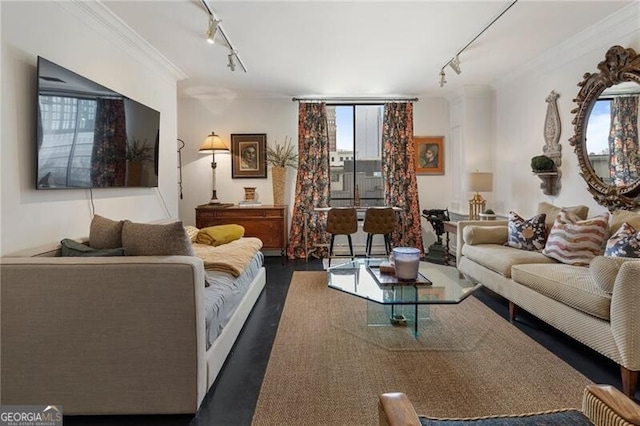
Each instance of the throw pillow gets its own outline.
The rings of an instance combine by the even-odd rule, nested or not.
[[[542,253],[547,256],[563,263],[579,266],[588,265],[594,257],[603,254],[606,242],[609,236],[609,227],[608,223],[609,213],[605,212],[588,220],[581,220],[571,212],[561,210],[555,220]]]
[[[71,239],[63,239],[61,242],[61,257],[95,257],[118,256],[124,256],[124,248],[106,249],[95,249],[87,245]]]
[[[617,210],[612,213],[610,220],[610,229],[612,235],[616,233],[621,226],[625,222],[630,225],[636,229],[640,229],[640,212],[636,212],[624,210]]]
[[[560,212],[562,210],[568,211],[576,215],[579,219],[583,220],[587,219],[588,212],[589,208],[583,205],[561,208],[563,207],[558,207],[546,202],[540,202],[538,205],[537,214],[546,214],[546,218],[545,225],[546,223],[547,232],[551,229],[557,216]]]
[[[169,224],[149,224],[135,223],[125,219],[123,226],[122,233],[122,241],[126,256],[151,256],[174,255],[195,256],[193,248],[188,236],[181,221],[177,221]]]
[[[115,221],[95,214],[90,225],[89,244],[92,248],[99,249],[112,249],[122,247],[122,241],[121,237],[123,224],[123,221]]]
[[[619,257],[640,258],[640,232],[627,223],[625,222],[620,227],[614,235],[610,237],[606,244],[605,252],[605,256]]]
[[[471,245],[488,244],[503,244],[507,241],[508,231],[506,227],[502,226],[476,226],[473,225],[464,227],[463,232],[463,241],[467,244]]]
[[[516,213],[511,210],[508,220],[508,239],[506,245],[512,247],[529,251],[540,251],[544,249],[547,235],[545,222],[546,214],[544,213],[536,215],[530,219],[524,219]]]
[[[244,236],[244,232],[245,230],[243,226],[235,224],[229,224],[225,225],[220,225],[203,228],[197,233],[196,242],[200,244],[206,244],[214,246],[218,246],[239,239]]]
[[[598,256],[593,259],[589,265],[590,273],[595,283],[603,290],[609,293],[613,293],[614,284],[619,270],[623,264],[629,261],[639,261],[638,259],[634,259],[619,257]]]

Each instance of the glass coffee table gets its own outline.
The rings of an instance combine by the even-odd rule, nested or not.
[[[418,338],[418,324],[421,319],[429,319],[429,306],[436,304],[458,304],[479,288],[482,284],[474,284],[458,275],[457,268],[425,262],[420,262],[418,279],[413,282],[401,282],[392,275],[381,274],[379,267],[386,259],[360,258],[353,261],[334,266],[327,270],[328,287],[332,288],[367,300],[367,324],[371,326],[386,325],[398,325],[411,326],[414,338]]]

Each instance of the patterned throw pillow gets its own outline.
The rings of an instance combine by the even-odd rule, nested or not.
[[[625,222],[620,227],[614,235],[609,238],[606,245],[605,256],[635,258],[640,258],[640,232],[638,231],[629,224]]]
[[[529,251],[540,251],[545,248],[546,236],[546,229],[545,224],[546,214],[539,214],[529,219],[524,219],[513,211],[509,212],[508,227],[508,240],[506,245],[512,247]]]
[[[605,212],[588,220],[581,220],[575,215],[567,211],[562,210],[558,215],[550,232],[544,249],[542,253],[547,256],[563,263],[579,266],[588,265],[595,256],[602,255],[609,235],[609,213]]]

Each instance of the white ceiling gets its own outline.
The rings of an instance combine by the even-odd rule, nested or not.
[[[511,1],[356,1],[206,1],[215,16],[222,21],[222,28],[248,70],[245,74],[238,66],[234,73],[227,67],[229,50],[219,35],[214,46],[206,42],[208,15],[200,0],[148,1],[102,0],[108,8],[189,77],[179,83],[179,96],[264,97],[323,96],[391,97],[396,96],[443,96],[464,84],[490,84],[496,76],[508,73],[634,1],[544,1],[520,0],[460,55],[462,74],[457,76],[449,67],[445,69],[447,82],[444,89],[439,88],[439,70],[509,5]]]

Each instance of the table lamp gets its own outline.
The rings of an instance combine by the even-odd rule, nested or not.
[[[212,156],[212,160],[211,164],[212,170],[212,197],[208,204],[220,204],[220,202],[217,198],[215,182],[215,171],[217,164],[215,161],[215,151],[229,151],[228,147],[224,143],[221,139],[215,132],[211,132],[206,138],[199,148],[199,153],[206,153],[211,152]]]
[[[479,214],[483,212],[487,203],[480,194],[480,192],[491,192],[493,187],[493,174],[489,172],[472,172],[467,174],[468,190],[475,192],[475,194],[471,200],[469,200],[469,220],[479,220]]]

